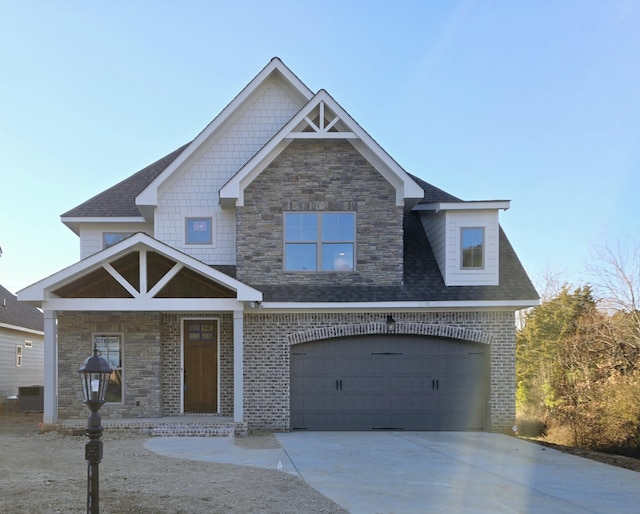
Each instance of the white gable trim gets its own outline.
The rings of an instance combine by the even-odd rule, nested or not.
[[[136,217],[61,217],[60,221],[73,231],[76,235],[80,235],[80,227],[89,223],[146,223],[145,217],[140,216]]]
[[[317,138],[321,139],[334,138],[347,139],[376,169],[396,190],[396,205],[403,206],[407,203],[413,204],[423,198],[425,192],[402,168],[398,163],[389,156],[325,90],[320,90],[277,134],[236,173],[220,190],[220,201],[223,206],[244,206],[244,190],[286,147],[292,140],[300,138]],[[330,133],[325,126],[311,132],[302,132],[296,129],[302,124],[315,126],[308,117],[318,107],[323,113],[325,105],[338,116],[339,120],[332,120],[330,128],[339,123],[342,130]]]
[[[202,146],[225,122],[233,117],[238,109],[255,93],[257,89],[273,75],[277,75],[283,78],[291,88],[303,98],[308,100],[313,96],[313,92],[278,58],[274,57],[268,64],[220,113],[157,178],[136,197],[136,205],[141,207],[148,206],[156,206],[158,201],[158,191],[161,185],[195,153],[199,150]]]
[[[262,293],[255,289],[143,233],[136,233],[128,238],[80,261],[18,292],[18,300],[37,304],[55,300],[58,309],[70,308],[88,300],[94,308],[81,310],[109,310],[116,304],[126,310],[144,310],[154,305],[156,310],[161,308],[168,309],[173,301],[175,311],[175,304],[189,304],[191,309],[197,305],[204,307],[214,303],[229,304],[229,299],[158,299],[152,297],[158,290],[157,286],[146,292],[146,284],[142,287],[145,291],[138,292],[120,280],[119,275],[114,277],[135,297],[131,299],[68,299],[56,298],[52,291],[81,277],[101,267],[111,273],[109,262],[131,251],[138,250],[143,253],[150,249],[178,263],[169,273],[174,275],[181,267],[186,267],[236,292],[237,297],[231,301],[237,310],[236,302],[247,301],[262,302]],[[139,309],[131,304],[137,301],[140,307],[144,305],[145,309]],[[100,304],[111,305],[112,307],[97,308]]]
[[[419,211],[420,210],[440,212],[441,211],[468,211],[491,210],[508,210],[510,207],[510,200],[488,200],[484,201],[442,202],[427,203],[416,205],[413,210]]]

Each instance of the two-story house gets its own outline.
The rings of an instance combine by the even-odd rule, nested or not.
[[[275,57],[194,140],[61,216],[62,222],[80,237],[81,261],[20,291],[18,299],[39,305],[45,313],[45,424],[86,416],[76,371],[95,344],[114,369],[103,414],[108,418],[149,418],[216,412],[252,429],[368,430],[385,429],[507,430],[515,423],[515,311],[537,304],[537,294],[499,224],[499,214],[510,206],[509,200],[463,201],[406,172],[325,90],[314,93]]]

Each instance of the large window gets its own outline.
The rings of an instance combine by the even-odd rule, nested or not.
[[[107,388],[106,397],[106,402],[121,403],[123,398],[123,366],[122,357],[123,353],[122,336],[119,334],[94,334],[94,344],[98,351],[98,354],[106,360],[112,370]]]
[[[461,229],[461,253],[462,269],[480,269],[484,268],[484,227],[465,227]]]
[[[286,271],[352,271],[354,267],[355,239],[355,213],[334,212],[336,213],[306,213],[292,212],[285,214],[285,262],[284,266]]]
[[[186,218],[185,237],[187,244],[212,244],[212,218],[208,217],[198,218],[194,217],[192,218]]]

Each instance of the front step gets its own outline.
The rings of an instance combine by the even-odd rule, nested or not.
[[[105,434],[117,432],[133,433],[157,437],[246,437],[248,433],[248,427],[246,422],[236,423],[230,418],[215,416],[177,416],[173,417],[134,419],[101,419]],[[54,425],[47,425],[42,428],[45,430],[50,429],[63,433],[75,435],[83,435],[86,428],[86,420],[66,420]]]

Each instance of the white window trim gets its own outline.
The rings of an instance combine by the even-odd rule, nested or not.
[[[120,337],[121,350],[120,360],[121,358],[120,368],[114,368],[116,369],[120,369],[122,382],[121,387],[121,402],[107,402],[108,404],[117,405],[124,405],[125,401],[125,340],[123,332],[97,331],[92,333],[91,340],[91,347],[90,351],[93,352],[96,337],[112,337],[116,336]]]
[[[23,361],[23,356],[22,349],[23,349],[21,345],[16,345],[16,367],[22,367]]]
[[[105,236],[108,234],[113,235],[121,235],[123,240],[129,237],[135,233],[136,232],[120,231],[104,231],[101,236],[102,242],[102,247],[103,249],[118,243],[112,243],[112,245],[107,245],[105,240]]]
[[[33,345],[31,340],[24,340],[24,347],[27,348],[32,348]]]
[[[318,211],[284,211],[283,216],[282,230],[283,232],[283,271],[287,273],[301,273],[305,274],[314,273],[351,273],[356,271],[357,255],[357,213],[354,211],[329,211],[322,210]],[[354,236],[353,240],[337,241],[326,241],[321,240],[322,226],[322,214],[353,214]],[[286,239],[286,214],[315,214],[318,218],[316,239],[307,241],[294,241],[288,242]],[[324,243],[329,244],[353,244],[353,264],[352,268],[348,270],[332,269],[327,270],[321,269],[322,261],[322,246]],[[287,269],[286,256],[286,250],[287,244],[316,244],[316,270],[291,270]]]
[[[195,214],[184,215],[183,232],[183,242],[187,247],[192,248],[210,248],[214,246],[215,236],[214,238],[215,220],[215,216],[210,213],[201,215]],[[197,242],[193,243],[188,242],[187,238],[188,234],[187,226],[189,221],[195,219],[208,219],[210,222],[210,242],[206,243]]]
[[[460,260],[459,262],[460,266],[459,267],[461,271],[465,272],[469,272],[484,271],[486,267],[486,227],[481,225],[477,226],[464,226],[460,227],[459,238],[459,246],[460,250],[459,255]],[[463,264],[464,260],[464,255],[463,234],[465,230],[482,230],[482,266],[465,267]]]

